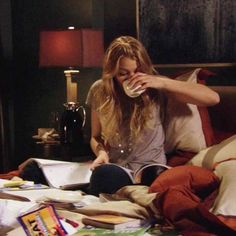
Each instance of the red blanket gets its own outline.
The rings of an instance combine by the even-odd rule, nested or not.
[[[202,236],[209,235],[227,236],[236,235],[236,231],[228,225],[223,222],[216,216],[212,214],[209,210],[215,199],[220,182],[213,172],[203,168],[194,166],[178,166],[164,172],[158,177],[150,187],[150,192],[156,192],[160,193],[154,201],[154,203],[164,217],[167,223],[175,226],[178,231],[179,229],[184,236]]]

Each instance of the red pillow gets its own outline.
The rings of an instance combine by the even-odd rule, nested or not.
[[[202,127],[206,142],[207,147],[211,146],[216,143],[216,140],[213,128],[212,127],[212,126],[209,113],[207,107],[198,107],[198,108],[202,123]],[[206,84],[207,79],[210,77],[216,76],[216,74],[215,73],[205,69],[201,69],[198,74],[198,78],[197,79],[199,84]]]

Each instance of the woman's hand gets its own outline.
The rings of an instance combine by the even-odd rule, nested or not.
[[[109,158],[108,154],[104,151],[102,151],[102,153],[101,151],[95,160],[94,160],[90,167],[91,170],[93,170],[97,167],[101,165],[109,163]]]
[[[139,90],[148,89],[146,88],[162,89],[164,86],[164,80],[166,77],[159,75],[149,75],[144,73],[138,72],[137,72],[129,79],[129,83],[127,85],[131,88],[129,89],[134,89],[138,87],[137,91]]]

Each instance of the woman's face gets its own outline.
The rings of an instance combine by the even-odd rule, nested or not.
[[[137,61],[133,59],[126,57],[122,57],[120,61],[117,75],[115,77],[119,84],[122,85],[122,83],[126,80],[130,78],[137,72],[138,72],[138,68]]]

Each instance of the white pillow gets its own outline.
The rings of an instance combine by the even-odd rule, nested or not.
[[[220,178],[221,182],[218,194],[213,206],[211,209],[211,212],[216,215],[222,217],[227,217],[226,220],[230,217],[234,216],[234,220],[235,220],[236,214],[236,203],[235,205],[236,187],[235,177],[236,167],[236,160],[229,160],[231,161],[227,161],[223,162],[216,166],[214,173]]]
[[[175,100],[170,98],[168,102],[165,121],[164,126],[166,136],[165,149],[165,153],[170,153],[176,150],[188,151],[193,152],[198,152],[206,147],[206,143],[205,138],[202,127],[202,123],[200,115],[198,109],[196,105],[188,104],[181,103]],[[193,83],[197,83],[197,76],[201,68],[199,68],[184,74],[176,78],[176,80],[192,82]]]
[[[222,161],[228,160],[231,158],[236,158],[236,135],[234,135],[227,139],[226,139],[220,143],[207,148],[201,151],[190,160],[187,164],[189,165],[193,165],[203,167],[210,169],[214,169],[215,164],[216,164]]]

